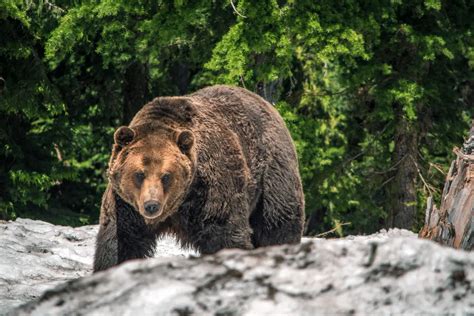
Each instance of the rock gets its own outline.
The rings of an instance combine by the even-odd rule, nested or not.
[[[131,315],[135,313],[157,315],[313,315],[318,314],[369,315],[392,314],[474,314],[474,254],[443,247],[432,242],[415,238],[415,234],[402,230],[390,230],[369,236],[355,236],[342,239],[306,239],[299,245],[273,247],[251,251],[225,250],[215,255],[196,258],[158,258],[128,262],[115,268],[96,274],[69,281],[47,291],[39,298],[10,312],[11,315],[116,315]]]
[[[45,290],[50,289],[68,280],[75,279],[92,273],[92,266],[95,238],[99,226],[84,226],[76,228],[61,226],[56,226],[45,222],[19,218],[12,222],[0,222],[0,314],[28,301],[39,297]],[[157,255],[162,257],[179,256],[187,256],[195,253],[191,251],[184,251],[177,246],[173,239],[166,238],[157,243]]]

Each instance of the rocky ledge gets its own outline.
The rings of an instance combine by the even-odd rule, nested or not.
[[[0,222],[0,316],[15,307],[39,297],[43,292],[69,280],[92,274],[92,265],[95,239],[99,226],[84,226],[76,228],[61,226],[56,226],[46,222],[20,218],[15,221],[7,222]],[[197,255],[193,251],[181,250],[172,238],[164,238],[158,242],[156,253],[161,257],[186,257],[190,255]]]
[[[46,291],[38,298],[8,313],[14,315],[129,315],[136,313],[150,315],[313,315],[340,314],[360,315],[399,314],[474,314],[474,254],[443,247],[429,241],[417,239],[414,234],[401,230],[392,230],[373,235],[352,237],[337,240],[305,239],[301,245],[273,247],[251,251],[226,250],[212,256],[184,258],[169,257],[129,262],[110,270],[68,281]],[[84,255],[87,260],[76,267],[66,279],[89,273],[92,249]],[[54,254],[41,252],[28,268],[32,271],[39,270]],[[31,277],[17,293],[35,285]],[[18,251],[15,258],[20,261],[25,252]],[[92,247],[93,241],[83,241],[86,248]],[[52,264],[64,264],[58,257]],[[2,261],[2,279],[5,268]],[[91,234],[96,228],[89,227]]]

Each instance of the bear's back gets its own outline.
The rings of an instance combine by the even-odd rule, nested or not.
[[[199,100],[199,106],[205,108],[203,109],[207,116],[214,116],[217,120],[226,122],[227,126],[242,137],[254,139],[260,139],[267,136],[271,138],[277,137],[290,140],[285,123],[275,108],[268,102],[258,95],[245,89],[239,87],[223,85],[216,85],[201,89],[190,95],[191,99],[195,98]]]
[[[236,86],[220,85],[215,85],[201,89],[190,95],[191,98],[196,97],[209,101],[203,103],[219,113],[223,113],[225,118],[226,116],[233,120],[232,114],[238,114],[238,116],[245,115],[248,120],[255,121],[262,121],[262,119],[277,120],[281,119],[278,113],[268,102],[258,95],[245,89]]]
[[[200,118],[206,120],[208,119],[216,124],[222,125],[236,135],[242,151],[251,170],[260,166],[273,157],[275,152],[284,152],[296,162],[296,153],[294,145],[288,130],[281,116],[273,106],[258,95],[242,88],[223,85],[216,85],[199,90],[188,96],[192,99],[195,99],[198,107],[202,107],[197,111],[205,115]],[[257,175],[260,172],[252,172]]]

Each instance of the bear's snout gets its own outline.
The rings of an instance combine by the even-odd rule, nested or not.
[[[146,214],[151,216],[156,214],[161,208],[161,203],[155,200],[150,200],[144,203],[144,207]]]

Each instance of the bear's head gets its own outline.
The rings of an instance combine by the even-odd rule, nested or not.
[[[116,193],[126,202],[135,208],[145,219],[149,223],[162,221],[178,210],[194,177],[195,163],[194,134],[188,130],[161,129],[152,132],[148,127],[143,133],[140,129],[122,126],[115,131],[114,138],[114,148],[109,168],[109,179]]]

